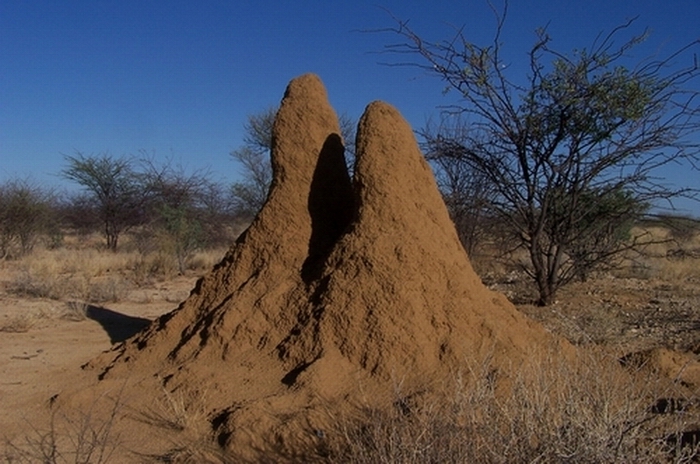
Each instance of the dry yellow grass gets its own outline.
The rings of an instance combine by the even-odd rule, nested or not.
[[[644,368],[632,372],[620,370],[616,359],[595,348],[575,364],[548,361],[523,367],[510,392],[506,396],[493,389],[493,373],[488,364],[465,367],[444,390],[442,399],[414,408],[408,407],[397,391],[398,407],[391,413],[359,409],[355,418],[337,417],[329,430],[313,431],[319,445],[308,457],[319,461],[334,462],[483,462],[487,463],[534,462],[546,463],[565,462],[698,462],[698,442],[682,444],[693,430],[700,434],[700,399],[697,391],[693,392]],[[96,298],[120,297],[119,284],[130,288],[148,280],[166,280],[178,274],[175,258],[156,251],[143,255],[127,247],[117,254],[95,248],[87,241],[85,246],[54,250],[39,250],[17,262],[0,262],[2,271],[17,276],[13,284],[29,295],[71,301]],[[199,426],[208,420],[194,397],[182,393],[164,392],[163,401],[144,413],[172,437],[175,448],[167,457],[172,462],[236,462],[233,457],[212,446],[207,430]],[[700,234],[694,233],[680,240],[654,244],[646,255],[635,257],[636,268],[624,270],[671,281],[700,279],[700,261],[691,254],[674,255],[673,250],[700,250]],[[44,317],[62,317],[58,313],[37,312],[20,316],[4,323],[0,330],[19,332],[29,330]],[[193,274],[206,272],[223,256],[225,249],[197,253],[190,261],[189,270]],[[657,239],[673,238],[664,228],[652,228],[648,235]],[[483,266],[493,272],[506,272],[508,268],[484,259]],[[660,411],[656,405],[660,399],[672,400],[670,404],[687,405]],[[271,462],[285,457],[270,455]]]
[[[633,236],[641,237],[640,241],[650,243],[641,248],[641,253],[629,253],[624,260],[618,275],[648,278],[660,278],[671,282],[681,280],[686,281],[700,278],[700,230],[685,231],[682,235],[666,227],[655,226],[646,228],[636,227],[632,230]]]
[[[20,295],[61,300],[68,299],[95,303],[120,301],[131,289],[153,281],[171,279],[179,274],[178,264],[175,257],[156,251],[143,255],[134,250],[114,253],[109,251],[88,246],[80,248],[40,249],[18,261],[4,264],[7,273],[13,276],[8,290]],[[189,261],[187,271],[196,274],[204,273],[220,260],[224,253],[225,249],[197,251]]]
[[[665,259],[656,261],[653,265],[656,272],[666,280],[673,281],[688,281],[692,280],[696,281],[700,281],[700,259],[696,258],[687,258],[683,259],[671,260]]]
[[[676,398],[678,404],[691,404],[698,399],[648,370],[626,371],[600,350],[585,351],[578,362],[563,362],[552,359],[521,367],[514,383],[507,393],[494,388],[493,373],[488,364],[467,368],[446,390],[443,400],[417,408],[397,407],[392,414],[376,410],[362,410],[354,420],[339,419],[331,430],[326,432],[327,448],[323,450],[332,462],[369,463],[476,462],[483,463],[558,463],[565,462],[588,463],[625,463],[694,462],[700,451],[697,442],[680,446],[698,411],[666,409],[663,413],[654,407],[659,398]]]
[[[19,314],[14,316],[8,320],[5,320],[0,327],[0,332],[19,333],[27,332],[36,325],[37,321],[37,317],[33,314],[23,313],[25,314]]]
[[[120,269],[126,269],[130,259],[129,255],[102,252],[92,249],[71,250],[65,249],[56,250],[40,250],[17,263],[16,274],[11,290],[22,295],[60,300],[65,299],[73,299],[98,302],[119,300],[128,288],[128,283]]]

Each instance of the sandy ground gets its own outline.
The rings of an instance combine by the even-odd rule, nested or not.
[[[0,335],[0,460],[8,441],[17,442],[38,429],[45,430],[50,414],[53,396],[65,390],[85,376],[94,374],[81,370],[82,365],[103,351],[134,334],[154,318],[177,307],[178,303],[185,299],[197,280],[197,276],[181,277],[131,290],[123,301],[82,308],[88,317],[77,321],[75,308],[70,302],[45,299],[19,297],[8,291],[9,272],[0,268]],[[612,347],[621,353],[661,346],[683,352],[700,362],[700,287],[700,283],[693,278],[668,281],[658,279],[618,278],[608,277],[566,287],[557,303],[545,309],[522,303],[519,309],[542,323],[550,330],[560,334],[579,345],[600,344]],[[527,283],[518,279],[507,278],[497,282],[490,282],[490,286],[511,296],[518,294],[518,287]],[[700,366],[694,376],[700,386]]]
[[[85,374],[80,367],[96,355],[137,332],[157,316],[175,308],[178,301],[184,300],[196,281],[196,277],[181,277],[172,281],[131,291],[125,301],[83,308],[87,317],[77,321],[76,310],[67,302],[43,299],[18,298],[4,291],[0,291],[0,327],[4,328],[0,333],[0,441],[15,440],[19,434],[35,428],[44,428],[52,398]]]

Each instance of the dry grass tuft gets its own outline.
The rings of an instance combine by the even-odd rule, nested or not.
[[[167,280],[179,275],[178,264],[174,257],[156,252],[141,256],[137,251],[113,253],[109,251],[88,248],[76,249],[39,250],[16,264],[8,290],[15,294],[28,297],[61,300],[81,301],[86,303],[122,302],[134,288],[151,283],[155,280]],[[188,270],[194,273],[202,273],[212,268],[221,258],[226,251],[220,249],[196,253],[189,262]]]
[[[36,325],[36,318],[31,314],[20,314],[6,320],[0,327],[0,332],[17,333],[22,333],[27,332]]]
[[[327,453],[331,462],[372,463],[475,462],[484,463],[562,463],[693,462],[699,455],[698,443],[680,446],[698,412],[672,411],[662,414],[652,408],[659,398],[674,397],[680,393],[646,372],[624,372],[615,362],[599,354],[589,354],[577,364],[551,360],[533,363],[523,369],[505,394],[490,381],[488,365],[466,371],[455,379],[451,392],[441,401],[435,401],[416,408],[370,409],[360,411],[356,418],[342,421],[329,433]],[[683,398],[683,404],[691,404],[697,399]]]
[[[102,397],[94,401],[87,411],[61,410],[60,408],[50,411],[50,417],[47,425],[42,428],[30,423],[30,433],[17,440],[5,439],[4,461],[9,464],[25,464],[42,463],[47,464],[70,463],[90,463],[101,464],[112,462],[121,444],[119,434],[114,431],[122,406],[121,399]]]
[[[60,317],[65,320],[76,322],[85,321],[88,317],[88,310],[90,305],[84,302],[78,301],[70,301],[66,303],[64,312],[62,313]]]
[[[0,332],[24,333],[41,324],[42,321],[54,319],[63,315],[64,311],[54,308],[49,309],[40,309],[15,315],[6,319],[2,325],[0,325]]]
[[[153,406],[137,415],[139,420],[154,427],[170,444],[169,449],[164,453],[143,456],[154,462],[167,462],[181,464],[195,464],[199,463],[218,464],[223,464],[235,462],[227,452],[213,442],[211,425],[208,419],[208,412],[206,408],[206,393],[182,389],[172,392],[163,387],[161,398]]]
[[[141,413],[141,417],[142,421],[166,430],[175,431],[198,430],[202,423],[207,423],[207,414],[205,406],[206,402],[206,394],[192,391],[186,391],[182,389],[172,392],[163,387],[161,397],[151,408]]]

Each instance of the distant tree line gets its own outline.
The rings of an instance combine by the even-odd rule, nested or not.
[[[229,244],[235,239],[241,220],[233,207],[234,202],[232,187],[213,181],[210,174],[204,171],[186,172],[183,168],[168,162],[160,164],[147,157],[115,156],[106,153],[95,155],[76,154],[65,156],[66,164],[60,175],[66,179],[75,182],[81,189],[73,194],[46,189],[28,180],[9,180],[0,186],[0,259],[18,258],[31,252],[38,240],[44,240],[49,247],[61,246],[64,234],[68,232],[84,235],[97,232],[103,236],[105,248],[116,251],[124,234],[129,232],[136,247],[144,253],[158,249],[165,249],[176,258],[180,271],[184,272],[188,260],[196,250]]]
[[[229,184],[214,181],[210,172],[203,170],[190,172],[171,162],[160,163],[146,154],[116,156],[108,153],[64,155],[65,165],[58,175],[79,187],[78,191],[69,193],[46,189],[28,180],[10,179],[0,186],[0,259],[14,259],[30,253],[41,239],[50,247],[60,247],[66,232],[84,235],[95,233],[102,235],[105,249],[117,251],[125,234],[129,233],[130,243],[143,253],[165,249],[176,258],[180,271],[184,272],[188,261],[196,250],[230,244],[240,229],[254,217],[265,202],[272,177],[270,158],[272,142],[272,128],[277,108],[271,107],[248,117],[244,126],[245,134],[242,146],[231,152],[232,160],[237,162],[242,173],[240,181]],[[352,158],[355,124],[348,116],[342,116],[340,120],[344,137],[349,141],[347,153]]]
[[[700,92],[687,85],[700,76],[697,59],[679,67],[678,62],[700,43],[700,39],[664,58],[651,57],[629,66],[630,52],[647,38],[646,33],[621,41],[619,36],[631,27],[633,20],[596,39],[590,48],[564,53],[550,48],[551,37],[541,28],[527,55],[528,71],[524,78],[509,76],[510,66],[502,57],[504,14],[498,18],[494,43],[482,47],[469,41],[461,30],[444,42],[426,41],[400,20],[389,31],[402,40],[387,51],[419,58],[417,62],[401,61],[398,65],[414,66],[441,79],[458,97],[438,125],[428,124],[419,133],[425,154],[432,167],[464,248],[472,257],[486,241],[500,240],[502,251],[524,250],[529,259],[518,264],[537,286],[539,305],[552,304],[559,288],[574,280],[585,280],[593,272],[613,268],[624,253],[650,243],[643,237],[632,235],[632,226],[648,219],[651,206],[680,197],[698,198],[698,189],[669,185],[660,178],[659,169],[674,163],[693,169],[700,165]],[[82,193],[65,197],[41,190],[27,182],[13,181],[0,187],[0,257],[28,254],[42,232],[56,245],[65,227],[80,231],[101,231],[108,249],[117,250],[121,235],[131,230],[145,250],[156,236],[158,243],[168,243],[181,268],[195,249],[232,240],[227,232],[239,220],[249,221],[264,204],[272,178],[270,155],[275,106],[247,117],[243,145],[230,154],[241,170],[241,180],[228,187],[212,181],[206,172],[189,173],[168,163],[160,165],[146,158],[115,157],[108,154],[67,156],[61,176],[82,186]],[[344,115],[339,123],[352,170],[355,122]]]

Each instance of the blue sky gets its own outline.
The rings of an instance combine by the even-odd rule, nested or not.
[[[388,12],[409,22],[414,30],[432,41],[448,38],[453,26],[463,27],[473,42],[486,45],[493,37],[495,22],[486,0],[436,1],[403,0],[305,1],[209,1],[0,0],[0,181],[20,176],[51,187],[66,185],[57,175],[64,165],[63,154],[108,152],[116,156],[149,152],[160,160],[171,159],[190,169],[210,169],[217,179],[228,183],[237,179],[237,167],[227,153],[240,146],[246,116],[278,103],[289,79],[306,72],[315,72],[323,78],[336,111],[358,118],[369,101],[380,99],[394,104],[416,129],[438,114],[436,106],[449,103],[451,96],[442,94],[442,82],[416,69],[384,66],[379,63],[392,58],[375,52],[398,40],[394,35],[361,31],[390,27],[394,24]],[[669,52],[700,37],[700,2],[696,0],[511,0],[502,41],[516,67],[533,40],[535,28],[547,25],[558,51],[589,46],[596,35],[639,15],[632,32],[640,32],[647,26],[653,34],[638,53]],[[696,182],[697,174],[678,168],[667,172],[670,180],[687,185]],[[700,207],[692,206],[694,213],[700,216]]]

